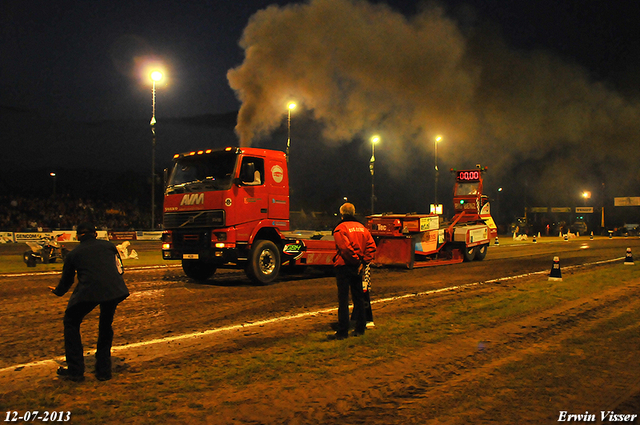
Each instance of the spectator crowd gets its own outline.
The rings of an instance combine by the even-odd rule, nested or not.
[[[134,230],[149,229],[151,220],[149,213],[134,202],[126,201],[114,202],[110,201],[73,198],[67,195],[46,198],[26,197],[20,197],[5,195],[0,197],[0,231],[23,232],[45,230],[72,230],[78,223],[87,222],[95,223],[96,227],[102,230]],[[161,224],[161,219],[155,221]]]

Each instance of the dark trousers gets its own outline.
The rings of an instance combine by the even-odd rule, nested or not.
[[[363,292],[363,303],[365,311],[365,321],[368,322],[373,322],[373,318],[371,305],[370,296],[371,291],[366,291],[368,292]],[[358,314],[357,310],[354,305],[354,308],[352,312],[351,321],[355,321]]]
[[[354,317],[356,322],[355,329],[356,333],[364,333],[366,327],[363,290],[361,277],[358,273],[358,266],[339,266],[335,268],[338,293],[338,320],[339,324],[337,333],[341,335],[347,335],[349,327],[349,291],[351,291],[351,295],[354,307],[353,310],[356,317]]]
[[[93,302],[81,302],[67,308],[63,319],[66,359],[70,375],[83,375],[85,367],[84,363],[83,348],[80,330],[80,326],[85,316],[91,312],[96,306],[100,306],[99,326],[98,339],[97,344],[95,374],[101,376],[111,376],[111,349],[113,338],[113,334],[112,324],[116,308],[121,300],[115,300],[101,303]]]

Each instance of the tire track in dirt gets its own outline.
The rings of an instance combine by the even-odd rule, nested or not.
[[[546,352],[568,338],[572,338],[589,328],[624,310],[640,308],[640,280],[624,287],[614,288],[598,295],[564,303],[554,308],[519,317],[516,321],[466,333],[437,344],[427,356],[419,353],[376,367],[345,376],[342,382],[334,381],[320,388],[314,388],[313,392],[325,393],[338,388],[344,390],[325,406],[297,406],[296,418],[300,423],[383,424],[429,423],[484,423],[487,413],[504,418],[502,423],[550,423],[554,414],[556,421],[558,410],[531,412],[527,418],[509,418],[513,410],[510,406],[504,406],[499,397],[491,397],[484,401],[482,407],[452,414],[452,402],[480,380],[500,379],[495,375],[501,367],[519,361],[527,356]],[[606,396],[598,392],[592,396],[603,411],[609,406],[621,406],[629,396],[629,388],[639,385],[638,376],[632,374],[617,382],[618,390]],[[481,288],[432,298],[420,307],[427,309],[436,308],[443,303],[459,301],[461,296],[474,296],[497,288]],[[305,398],[314,399],[313,395],[308,394]]]

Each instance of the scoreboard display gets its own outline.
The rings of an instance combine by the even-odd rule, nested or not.
[[[481,170],[459,170],[461,171],[456,171],[456,180],[459,182],[479,182],[481,177]]]

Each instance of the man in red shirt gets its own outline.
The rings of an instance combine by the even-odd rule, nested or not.
[[[350,289],[354,306],[356,326],[353,335],[358,336],[364,334],[366,327],[362,278],[360,271],[364,265],[370,263],[374,258],[376,247],[374,240],[369,231],[355,217],[355,206],[350,203],[345,203],[340,207],[341,221],[336,227],[333,232],[337,250],[334,261],[338,291],[339,306],[338,311],[338,330],[330,339],[343,339],[348,337],[349,321],[349,293]]]

